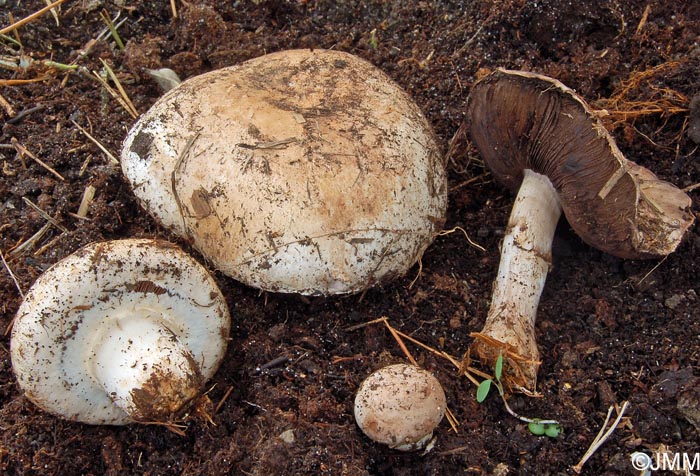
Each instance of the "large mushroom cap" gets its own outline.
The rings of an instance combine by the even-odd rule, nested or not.
[[[214,280],[202,266],[172,244],[146,239],[130,239],[88,245],[55,264],[39,277],[27,294],[17,313],[12,332],[11,347],[12,365],[20,385],[29,399],[44,409],[68,419],[93,424],[127,424],[138,418],[152,418],[154,414],[177,410],[171,406],[196,396],[182,394],[183,388],[173,388],[169,369],[157,362],[151,367],[150,356],[131,352],[160,353],[162,348],[148,348],[140,343],[140,334],[124,337],[129,340],[115,347],[107,334],[125,332],[128,327],[143,331],[156,324],[164,330],[154,342],[168,344],[176,341],[188,350],[184,356],[166,354],[164,358],[178,364],[184,360],[184,368],[174,370],[190,372],[178,379],[196,393],[217,368],[225,352],[230,320],[227,305]],[[127,406],[137,408],[135,414],[130,415],[114,402],[131,373],[147,367],[152,378],[131,396]],[[105,390],[104,381],[116,382],[115,391],[111,396]],[[174,395],[174,401],[166,401],[168,395]]]
[[[443,223],[446,206],[446,177],[442,158],[434,134],[417,106],[390,78],[369,63],[344,52],[318,50],[294,50],[275,53],[189,79],[162,97],[135,125],[125,141],[121,159],[123,170],[145,208],[164,224],[188,240],[219,269],[242,282],[265,290],[311,294],[333,294],[355,292],[404,272],[417,261]]]
[[[471,138],[484,161],[497,179],[515,191],[521,183],[524,169],[530,169],[548,177],[558,192],[563,210],[571,226],[584,241],[608,253],[625,258],[652,258],[667,255],[675,250],[694,218],[690,211],[691,199],[672,184],[660,180],[651,172],[625,158],[598,118],[579,96],[557,80],[532,73],[499,69],[476,83],[471,90],[467,110]]]

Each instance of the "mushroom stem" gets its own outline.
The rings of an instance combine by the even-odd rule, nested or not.
[[[539,356],[535,333],[535,324],[538,305],[551,262],[551,248],[556,226],[561,214],[561,207],[556,190],[548,177],[525,168],[523,180],[512,209],[502,247],[500,264],[488,314],[482,331],[476,334],[475,350],[480,359],[492,366],[501,352],[505,357],[504,380],[507,385],[535,391]]]
[[[165,324],[156,311],[147,311],[150,315],[131,314],[112,319],[111,324],[104,327],[101,335],[95,342],[92,353],[86,358],[92,369],[93,375],[116,405],[120,406],[134,421],[151,422],[163,422],[198,395],[203,379],[199,367],[192,354]]]

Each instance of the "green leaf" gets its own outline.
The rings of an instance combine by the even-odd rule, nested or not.
[[[503,365],[503,358],[502,354],[499,354],[495,364],[495,376],[496,380],[500,381],[502,373]]]
[[[531,432],[532,434],[540,436],[545,434],[545,425],[541,424],[536,420],[528,424],[528,428]]]
[[[482,403],[487,397],[490,390],[491,384],[494,382],[490,379],[482,381],[479,385],[476,394],[476,399],[478,403]]]
[[[545,435],[551,438],[555,438],[558,437],[561,431],[560,425],[556,424],[550,424],[545,427],[544,432]]]

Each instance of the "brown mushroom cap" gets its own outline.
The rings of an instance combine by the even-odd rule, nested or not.
[[[564,212],[571,226],[584,241],[597,248],[622,258],[653,258],[667,255],[675,250],[694,218],[690,212],[691,198],[673,185],[659,179],[650,171],[626,159],[599,119],[579,96],[557,80],[532,73],[499,69],[476,83],[473,87],[468,101],[466,126],[470,127],[471,139],[496,179],[515,191],[522,181],[524,169],[529,169],[547,176],[558,192]]]

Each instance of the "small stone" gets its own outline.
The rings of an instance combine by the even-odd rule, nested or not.
[[[293,429],[289,429],[282,432],[279,436],[279,438],[284,442],[288,444],[291,444],[295,442],[295,436],[294,431]]]
[[[682,302],[684,299],[685,301],[685,296],[680,294],[675,294],[668,298],[664,301],[664,305],[672,310],[677,308]]]
[[[509,467],[504,463],[499,463],[493,470],[491,474],[491,476],[507,476],[509,473]]]

